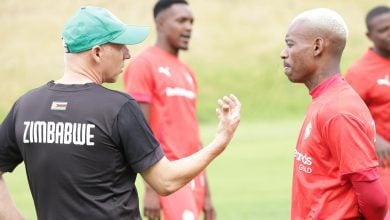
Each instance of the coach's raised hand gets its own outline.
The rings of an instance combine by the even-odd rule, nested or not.
[[[238,127],[240,121],[240,117],[241,103],[235,95],[231,94],[231,95],[222,97],[224,98],[218,100],[218,107],[216,110],[217,115],[219,120],[219,124],[217,130],[216,135],[213,142],[217,146],[223,151],[229,143],[233,136],[237,127]]]
[[[157,192],[161,195],[167,195],[177,190],[186,184],[206,168],[208,164],[218,156],[224,150],[231,140],[240,121],[240,115],[241,105],[238,99],[234,95],[230,95],[224,97],[218,101],[217,115],[219,119],[219,123],[215,137],[212,142],[197,152],[187,157],[172,161],[170,161],[165,157],[164,157],[154,165],[141,173],[142,176],[149,185]]]

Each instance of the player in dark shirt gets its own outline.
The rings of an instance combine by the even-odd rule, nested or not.
[[[96,7],[82,7],[78,13],[71,18],[65,26],[63,36],[65,51],[65,69],[63,77],[31,91],[18,99],[0,127],[0,219],[16,219],[23,218],[13,204],[2,176],[4,172],[12,172],[17,165],[24,161],[32,195],[37,213],[38,219],[94,219],[141,219],[139,211],[137,191],[134,184],[138,172],[160,195],[167,195],[179,189],[197,175],[217,156],[225,149],[232,137],[240,119],[240,103],[234,95],[226,96],[218,101],[217,115],[220,121],[215,138],[209,145],[191,156],[175,161],[169,161],[165,156],[158,142],[153,135],[136,101],[126,94],[104,88],[99,84],[114,82],[122,70],[125,60],[131,58],[126,45],[141,43],[148,35],[148,28],[137,26],[126,26],[105,9]]]

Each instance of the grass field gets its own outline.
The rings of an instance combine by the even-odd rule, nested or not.
[[[291,19],[300,12],[317,7],[326,7],[336,10],[344,17],[350,31],[350,35],[341,65],[342,73],[357,58],[363,53],[370,44],[365,37],[364,17],[367,10],[378,4],[389,4],[389,0],[377,0],[373,1],[361,0],[310,0],[229,0],[198,1],[190,0],[196,21],[189,52],[182,53],[182,59],[188,63],[198,75],[200,92],[198,108],[204,142],[208,141],[213,136],[215,119],[214,112],[216,99],[223,95],[234,92],[242,102],[242,121],[237,134],[230,148],[210,166],[208,172],[214,201],[218,211],[219,219],[228,220],[289,219],[291,174],[293,151],[301,119],[309,100],[306,88],[302,85],[291,84],[284,75],[279,54],[284,46],[284,34]],[[81,5],[96,5],[108,8],[126,23],[153,25],[151,10],[154,0],[31,0],[27,1],[1,0],[0,7],[0,41],[2,45],[0,52],[0,75],[2,79],[0,90],[0,121],[10,109],[14,101],[25,92],[50,80],[60,78],[63,70],[63,50],[60,36],[65,22]],[[6,174],[5,177],[17,205],[29,220],[36,219],[23,168],[21,165],[13,174]],[[129,47],[133,57],[143,49],[154,42],[155,35],[153,30],[144,44]],[[122,80],[107,87],[122,90]]]
[[[212,197],[218,212],[219,219],[226,220],[235,220],[239,219],[248,220],[271,219],[269,220],[289,219],[290,196],[290,192],[293,150],[295,145],[295,141],[300,125],[300,120],[290,120],[280,121],[260,121],[254,122],[246,121],[242,121],[235,137],[232,143],[226,151],[218,158],[214,162],[208,169],[208,176],[212,193]],[[25,215],[28,220],[32,220],[36,219],[31,197],[27,185],[27,181],[25,177],[24,167],[20,165],[14,173],[5,175],[6,181],[18,207]],[[206,144],[212,137],[216,126],[213,124],[207,124],[202,126],[202,135]],[[140,191],[142,195],[142,187],[139,187]],[[138,181],[137,185],[142,186]]]

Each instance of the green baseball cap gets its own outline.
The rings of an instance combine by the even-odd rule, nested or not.
[[[107,43],[111,43],[129,45],[137,44],[143,41],[147,36],[149,32],[149,27],[143,26],[133,26],[124,24],[109,11],[103,8],[91,6],[84,6],[73,16],[68,21],[65,25],[62,36],[65,50],[68,53],[76,53],[88,50],[97,45],[101,45]]]

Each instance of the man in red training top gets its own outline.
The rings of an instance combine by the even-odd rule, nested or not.
[[[294,162],[292,194],[291,219],[356,219],[360,217],[367,219],[383,219],[387,210],[387,199],[383,188],[378,179],[377,167],[378,163],[374,149],[375,129],[374,122],[365,104],[352,88],[343,80],[340,74],[340,61],[347,37],[347,28],[341,16],[329,9],[320,8],[307,11],[297,16],[289,26],[285,39],[286,47],[280,54],[284,62],[284,70],[289,80],[295,83],[305,83],[313,100],[307,110],[306,115],[297,143],[294,155]]]
[[[194,18],[188,3],[184,0],[159,0],[154,7],[154,16],[157,32],[157,40],[154,46],[149,47],[133,60],[126,70],[124,76],[125,88],[127,92],[139,102],[144,114],[150,125],[154,134],[163,147],[164,152],[168,159],[175,160],[185,157],[201,149],[201,143],[198,123],[196,115],[197,91],[197,81],[195,75],[191,69],[179,59],[179,51],[188,49]],[[205,219],[211,220],[215,219],[215,212],[212,204],[205,174],[202,173],[190,183],[175,193],[167,197],[160,197],[145,183],[144,214],[148,219],[160,219],[160,209],[165,220],[198,220],[203,210]]]
[[[373,43],[373,47],[368,49],[363,56],[354,63],[347,71],[345,78],[361,97],[368,107],[375,121],[376,127],[376,151],[380,164],[379,171],[380,179],[388,195],[390,194],[390,8],[386,6],[377,6],[369,11],[366,17],[367,36]],[[388,203],[390,203],[390,196],[388,196]]]

